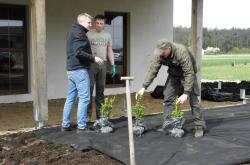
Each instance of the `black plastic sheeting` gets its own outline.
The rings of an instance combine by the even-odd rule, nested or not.
[[[236,102],[241,100],[240,98],[240,94],[232,93],[227,93],[219,92],[209,87],[205,88],[201,91],[201,98],[205,100],[215,101],[219,102],[226,101],[232,101]]]
[[[175,138],[165,134],[166,133],[155,131],[162,125],[162,119],[161,115],[148,116],[143,120],[149,130],[141,137],[135,137],[135,149],[136,165],[199,165],[203,164],[210,165],[226,165],[250,162],[250,104],[244,105],[203,111],[208,128],[204,137],[200,138],[193,138],[193,126],[191,120],[191,115],[188,111],[186,115],[187,121],[184,126],[186,133],[183,138]],[[68,144],[80,150],[95,149],[120,161],[126,164],[129,164],[129,154],[127,122],[128,121],[119,119],[119,120],[112,121],[115,125],[115,132],[108,134],[100,134],[92,132],[76,134],[76,131],[66,132],[60,132],[60,128],[58,127],[42,129],[35,132],[37,136],[48,141],[59,144]]]
[[[163,93],[164,89],[164,86],[157,85],[154,90],[155,91],[151,92],[151,96],[154,98],[159,99],[163,99],[164,97]]]
[[[221,82],[221,88],[218,92],[216,89],[218,86],[218,82],[202,82],[201,85],[201,98],[205,100],[216,101],[220,102],[221,101],[240,101],[240,89],[245,89],[245,93],[246,95],[250,95],[250,81],[242,81],[238,83],[236,82]],[[158,85],[158,87],[157,85],[152,93],[151,91],[151,96],[154,98],[158,99],[162,99],[164,98],[163,94],[164,86]]]
[[[250,81],[242,81],[238,83],[236,82],[223,82],[222,80],[221,85],[221,87],[220,92],[227,93],[233,93],[238,94],[240,93],[240,89],[245,89],[245,91],[246,95],[250,95]],[[206,88],[208,87],[213,88],[213,89],[218,87],[218,82],[202,82],[201,85],[201,89]]]

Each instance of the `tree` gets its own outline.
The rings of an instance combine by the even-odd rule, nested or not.
[[[220,48],[221,52],[224,53],[232,52],[233,49],[237,48],[238,53],[243,53],[247,52],[250,53],[250,28],[246,29],[230,28],[232,29],[220,29],[214,28],[216,29],[211,29],[203,28],[203,49],[205,49],[208,47],[216,47]],[[176,42],[186,45],[184,46],[190,47],[191,45],[191,28],[183,27],[179,26],[174,28],[174,42]]]

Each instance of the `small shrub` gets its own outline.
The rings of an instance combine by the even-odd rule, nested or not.
[[[104,100],[104,101],[101,105],[100,111],[100,115],[102,118],[106,118],[109,119],[112,111],[113,103],[115,99],[115,95],[113,98],[106,97]]]
[[[141,97],[139,97],[136,99],[136,103],[134,107],[133,105],[133,109],[135,117],[136,123],[138,123],[142,122],[144,114],[145,107],[143,106],[141,101]]]
[[[179,104],[177,103],[178,97],[178,95],[173,103],[174,108],[175,106],[175,110],[171,112],[171,117],[174,118],[182,118],[184,113],[182,112],[181,112]]]

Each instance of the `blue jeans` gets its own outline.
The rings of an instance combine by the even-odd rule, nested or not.
[[[79,70],[67,71],[68,81],[68,92],[66,101],[64,106],[63,115],[62,127],[66,128],[71,126],[70,125],[70,118],[73,105],[76,100],[78,94],[79,100],[77,114],[77,124],[79,129],[82,129],[86,127],[87,115],[87,111],[88,105],[90,101],[90,92],[89,77],[88,70],[86,69],[77,69]]]

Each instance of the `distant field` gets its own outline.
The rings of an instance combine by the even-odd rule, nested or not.
[[[222,54],[218,55],[204,55],[202,58],[202,65],[201,69],[202,79],[213,80],[250,80],[250,54],[239,54],[235,55],[231,54],[228,55]]]

